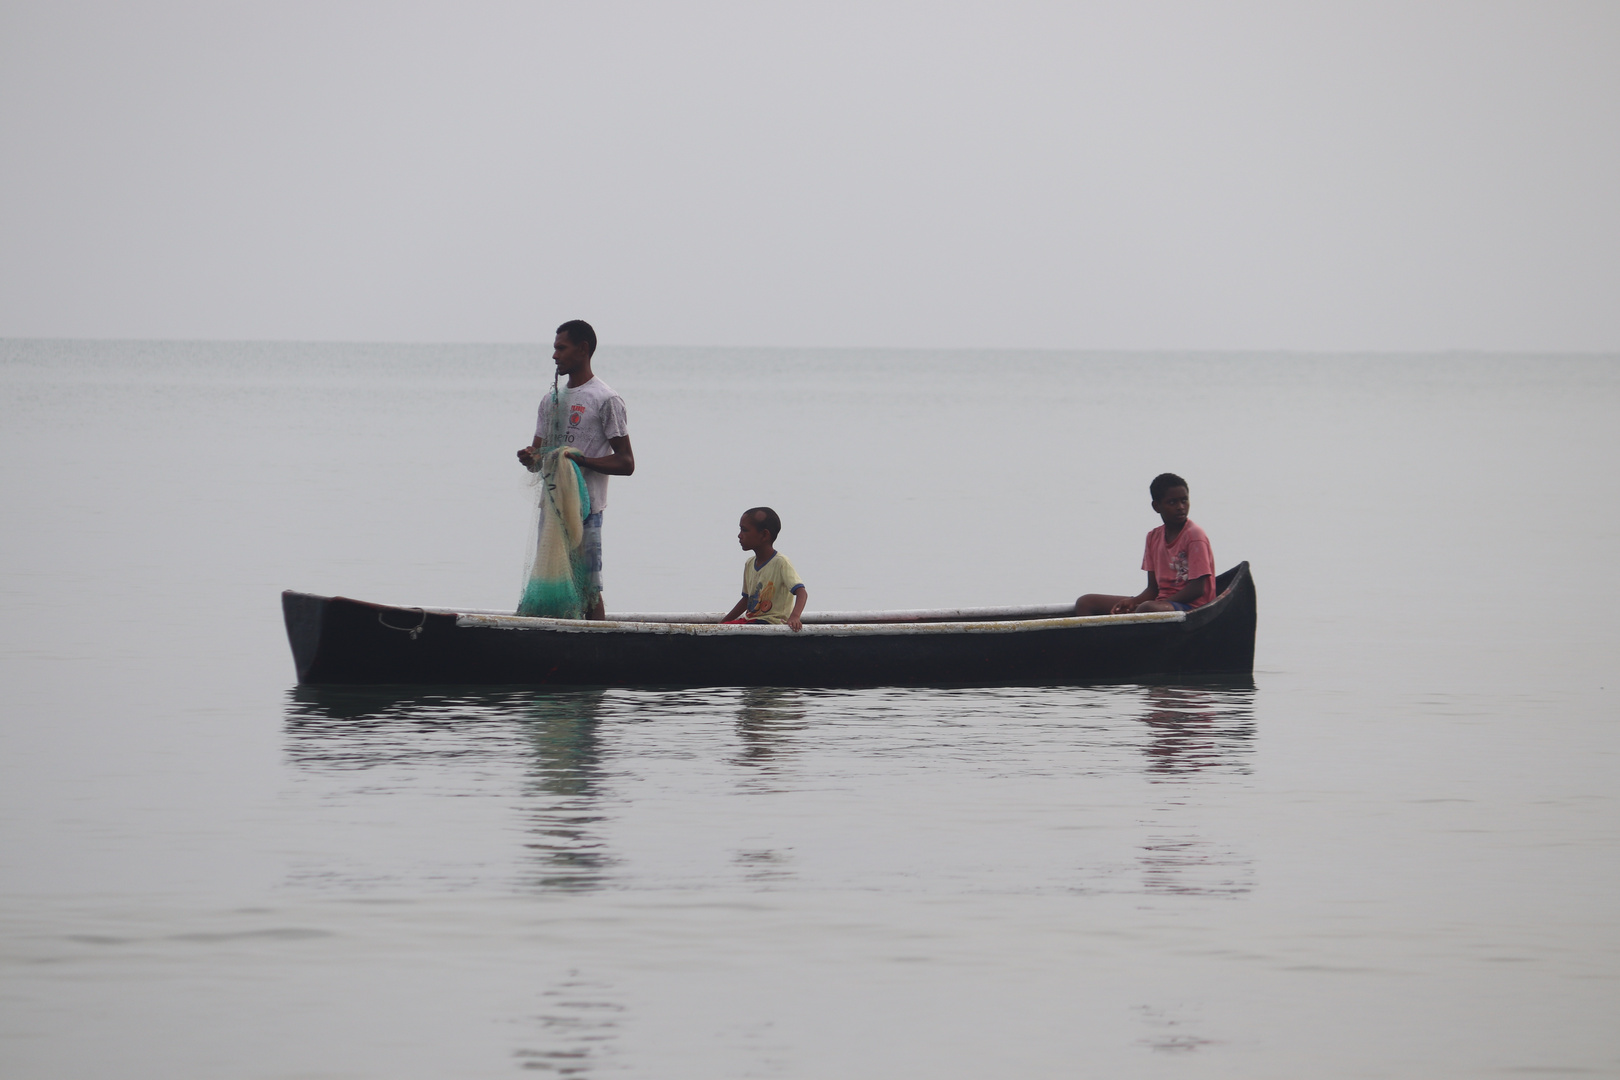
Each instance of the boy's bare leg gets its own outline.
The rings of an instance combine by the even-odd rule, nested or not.
[[[1115,606],[1123,602],[1133,602],[1136,598],[1132,596],[1101,594],[1086,594],[1077,599],[1075,607],[1075,615],[1080,616],[1111,614]]]
[[[586,614],[586,620],[600,621],[605,619],[605,604],[601,593],[598,593],[595,599],[589,608]]]

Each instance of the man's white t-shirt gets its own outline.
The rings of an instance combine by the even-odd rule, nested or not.
[[[577,448],[587,457],[601,457],[612,453],[611,439],[627,435],[627,414],[623,399],[597,376],[576,388],[559,388],[560,403],[565,412],[564,436],[567,445]],[[582,469],[590,499],[592,514],[605,509],[608,475],[588,468]],[[549,430],[552,398],[549,391],[543,398],[538,411],[536,437],[546,439]]]

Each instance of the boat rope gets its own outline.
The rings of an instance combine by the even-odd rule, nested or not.
[[[425,609],[419,608],[408,609],[415,610],[420,613],[420,619],[416,627],[405,627],[390,625],[385,618],[385,612],[378,612],[378,622],[386,628],[408,633],[410,639],[414,641],[425,628],[427,616]]]

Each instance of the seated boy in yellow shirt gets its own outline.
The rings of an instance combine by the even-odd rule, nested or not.
[[[745,512],[740,520],[738,538],[740,546],[753,554],[745,563],[742,597],[721,621],[727,623],[779,624],[785,622],[795,633],[803,627],[801,617],[807,602],[807,590],[790,562],[772,547],[781,527],[780,519],[774,510],[767,507],[755,507]],[[794,598],[790,613],[787,609],[786,600],[790,593]]]

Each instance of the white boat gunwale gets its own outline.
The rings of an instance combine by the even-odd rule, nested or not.
[[[912,618],[892,621],[828,622],[806,622],[798,633],[785,625],[725,624],[718,622],[720,612],[708,617],[708,621],[699,621],[691,614],[681,614],[682,621],[616,617],[597,621],[526,617],[512,615],[444,611],[456,615],[456,626],[518,631],[540,630],[569,633],[628,633],[702,636],[773,633],[814,637],[883,636],[978,633],[1000,634],[1083,627],[1116,626],[1137,623],[1165,623],[1185,621],[1187,613],[1178,611],[1095,616],[1036,617],[947,621],[921,621],[916,613],[905,613]],[[859,613],[869,616],[883,613]]]

